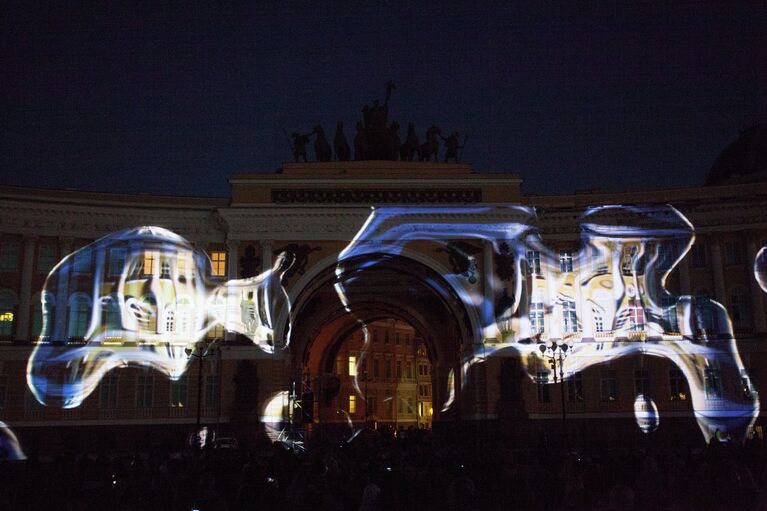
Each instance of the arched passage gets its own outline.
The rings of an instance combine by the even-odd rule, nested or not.
[[[292,326],[291,345],[293,381],[309,381],[315,394],[315,423],[323,419],[322,402],[323,385],[332,378],[336,355],[343,342],[362,327],[385,319],[399,321],[411,326],[423,346],[432,367],[430,378],[430,394],[433,400],[433,424],[453,420],[460,415],[460,374],[461,354],[465,348],[469,350],[474,340],[472,323],[462,301],[443,277],[419,262],[403,257],[383,257],[368,265],[369,261],[346,261],[339,272],[334,265],[319,273],[311,286],[307,286],[295,302],[293,310],[295,321]],[[448,383],[452,381],[456,390],[451,393]],[[339,292],[344,293],[344,303],[339,297]],[[452,407],[444,406],[452,401]]]

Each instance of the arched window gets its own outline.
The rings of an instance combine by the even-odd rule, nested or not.
[[[102,325],[107,332],[107,336],[112,335],[108,332],[116,332],[122,330],[122,320],[120,306],[116,296],[112,295],[104,298],[102,302]]]
[[[10,290],[0,290],[0,337],[5,338],[11,338],[14,334],[14,328],[16,316],[16,309],[17,303],[16,295]]]
[[[90,317],[91,307],[91,302],[87,295],[80,293],[76,293],[71,296],[68,302],[69,310],[68,338],[84,338],[87,334]]]

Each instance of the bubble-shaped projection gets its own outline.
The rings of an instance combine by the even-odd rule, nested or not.
[[[742,439],[759,412],[759,400],[737,351],[730,318],[722,305],[708,298],[672,295],[664,287],[669,274],[695,243],[694,227],[677,209],[667,205],[633,206],[609,205],[588,209],[581,218],[581,249],[572,253],[561,253],[545,246],[535,226],[535,212],[530,208],[519,206],[376,208],[351,242],[338,257],[336,291],[344,307],[354,315],[344,279],[396,257],[413,257],[419,244],[434,243],[447,247],[451,240],[481,240],[485,250],[492,247],[494,268],[477,269],[477,258],[470,254],[456,254],[465,264],[454,267],[484,276],[479,282],[471,282],[460,270],[442,276],[463,303],[470,332],[463,345],[475,352],[461,362],[459,393],[470,383],[472,367],[490,356],[519,356],[531,379],[553,382],[555,378],[541,379],[540,374],[552,373],[551,365],[539,349],[539,344],[565,343],[570,347],[561,361],[563,374],[571,375],[589,367],[629,355],[646,354],[666,358],[677,366],[689,384],[694,412],[702,433],[708,441],[716,428]]]
[[[183,374],[189,362],[184,349],[204,338],[209,330],[217,325],[246,336],[267,353],[275,349],[273,317],[283,308],[289,312],[290,304],[279,279],[286,269],[285,258],[279,256],[273,269],[253,278],[220,282],[211,278],[211,263],[207,255],[176,234],[161,227],[137,227],[109,235],[67,256],[58,263],[47,277],[42,294],[43,326],[36,346],[28,362],[27,375],[29,387],[40,403],[68,408],[76,407],[94,390],[103,376],[112,369],[129,365],[150,366],[176,380]]]
[[[7,426],[4,422],[0,421],[0,461],[9,460],[23,460],[27,459],[17,438],[11,428]]]
[[[660,419],[657,407],[654,401],[650,398],[642,394],[639,394],[634,401],[634,412],[637,425],[643,433],[647,434],[653,432],[659,427]]]
[[[767,247],[762,247],[756,255],[754,263],[754,275],[759,285],[763,291],[767,292]]]

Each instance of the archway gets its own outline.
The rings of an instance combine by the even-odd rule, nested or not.
[[[435,427],[460,418],[461,353],[470,349],[474,341],[474,331],[463,303],[443,277],[423,264],[407,257],[380,257],[372,266],[365,261],[346,261],[341,272],[335,266],[324,269],[296,300],[293,311],[295,319],[291,334],[292,381],[308,384],[315,396],[313,420],[315,425],[338,421],[337,410],[341,399],[345,402],[341,410],[360,405],[360,411],[367,416],[371,406],[379,408],[387,397],[399,400],[401,393],[394,392],[389,396],[376,396],[376,404],[364,408],[365,396],[358,370],[354,392],[339,399],[340,389],[329,388],[337,374],[338,353],[345,353],[348,377],[349,353],[343,351],[345,343],[354,338],[358,344],[353,363],[359,365],[362,359],[375,360],[362,353],[375,347],[374,332],[381,329],[381,321],[389,321],[412,333],[412,371],[418,371],[416,337],[429,364],[428,410],[423,410]],[[418,378],[409,378],[407,392],[415,391],[416,395],[405,396],[405,407],[410,397],[416,413],[408,415],[409,422],[418,426],[419,396]],[[396,378],[396,349],[392,353],[392,378],[388,380],[379,372],[379,383],[393,382]],[[407,374],[408,355],[403,354],[401,372]],[[362,337],[363,325],[368,329],[368,339],[364,343]],[[345,304],[339,297],[339,290],[343,290]],[[397,411],[401,404],[395,400],[393,407]],[[393,416],[387,414],[385,422],[390,422]]]

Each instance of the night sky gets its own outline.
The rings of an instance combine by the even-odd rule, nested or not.
[[[332,141],[336,121],[343,120],[351,143],[362,105],[383,97],[385,81],[396,82],[389,115],[404,127],[414,120],[421,140],[432,121],[448,132],[457,130],[468,137],[463,159],[480,171],[513,171],[523,176],[525,193],[554,194],[596,187],[610,191],[701,185],[716,156],[742,129],[767,120],[767,4],[763,2],[640,2],[634,5],[605,2],[530,2],[526,5],[490,4],[480,8],[436,3],[428,8],[415,2],[367,2],[363,8],[332,8],[328,2],[266,4],[224,9],[152,2],[92,8],[65,1],[51,8],[8,6],[2,8],[0,184],[181,195],[229,195],[228,176],[236,172],[272,172],[292,156],[282,130],[307,132],[321,122]]]

